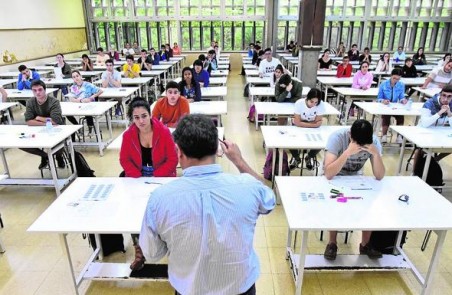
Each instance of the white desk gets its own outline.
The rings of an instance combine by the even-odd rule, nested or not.
[[[316,78],[319,83],[321,89],[324,88],[325,96],[325,100],[326,100],[328,96],[328,89],[333,87],[336,86],[341,86],[350,88],[352,86],[353,82],[353,77],[338,78],[334,76],[321,76]],[[376,84],[374,81],[372,84]]]
[[[44,126],[10,125],[0,125],[0,153],[2,160],[5,178],[0,178],[0,185],[18,185],[51,186],[55,187],[56,195],[60,195],[61,190],[71,182],[76,176],[73,148],[71,139],[71,135],[83,126],[77,125],[62,125],[54,127],[52,133],[47,133]],[[48,156],[50,171],[53,179],[38,179],[12,178],[8,166],[5,153],[5,149],[11,148],[39,148],[44,149]],[[72,161],[72,166],[74,169],[69,177],[65,179],[59,179],[56,171],[56,167],[52,156],[65,145],[68,146]]]
[[[251,87],[249,88],[250,106],[254,105],[254,101],[256,96],[260,96],[275,97],[275,88],[273,87]],[[311,88],[309,87],[302,87],[302,97],[306,97]]]
[[[149,85],[150,81],[154,79],[153,77],[147,77],[127,78],[123,78],[125,77],[121,78],[121,85],[124,87],[132,86],[136,86],[140,89],[138,91],[140,96],[142,96],[142,87],[144,90],[145,97],[148,101],[148,95]],[[103,81],[99,80],[94,82],[94,84],[102,86],[102,82]]]
[[[423,103],[413,103],[412,107],[409,111],[404,104],[396,103],[392,103],[385,105],[379,102],[355,102],[355,105],[363,110],[363,111],[372,115],[372,124],[374,127],[374,132],[378,132],[380,130],[381,120],[377,120],[377,117],[381,117],[382,115],[399,116],[415,116],[417,117],[421,115],[421,110],[423,106]],[[415,124],[417,124],[417,120],[415,120]]]
[[[399,80],[406,86],[420,86],[424,84],[426,78],[425,77],[409,78],[403,78],[403,77]],[[384,80],[390,79],[390,77],[385,77]]]
[[[17,82],[19,81],[16,79],[0,79],[0,87],[4,87],[10,85],[11,85],[11,86]]]
[[[269,123],[266,119],[267,115],[286,116],[293,117],[295,109],[295,103],[290,103],[268,102],[254,102],[255,110],[255,127],[258,131],[258,115],[263,113],[264,117],[263,121],[265,125],[269,125]],[[325,116],[328,116],[328,122],[333,124],[333,117],[340,115],[340,112],[330,104],[327,102],[321,102],[324,106],[325,110]]]
[[[80,71],[81,76],[84,78],[90,78],[92,82],[96,80],[100,79],[103,72],[101,71]]]
[[[248,76],[259,76],[259,70],[257,69],[245,69],[245,75]]]
[[[380,182],[371,177],[358,178],[349,176],[337,177],[330,181],[323,177],[276,177],[276,185],[283,204],[289,228],[288,235],[286,256],[292,267],[292,273],[296,286],[296,294],[301,294],[305,270],[334,270],[341,269],[345,270],[374,269],[386,270],[401,269],[411,269],[414,275],[422,285],[422,295],[431,294],[433,283],[433,275],[438,264],[447,231],[452,229],[452,219],[450,215],[452,211],[452,204],[417,177],[386,176]],[[324,259],[323,255],[307,255],[307,246],[309,231],[332,230],[365,230],[369,231],[378,230],[382,231],[393,230],[424,230],[433,228],[438,236],[427,274],[424,279],[399,245],[397,249],[401,255],[385,255],[380,259],[373,260],[364,255],[339,255],[335,261],[329,261]],[[345,195],[358,195],[364,198],[341,203],[330,197],[330,189],[339,187]],[[364,179],[372,185],[372,190],[350,190],[350,179]],[[292,231],[302,231],[301,246],[297,255],[292,247]],[[324,199],[302,198],[302,193],[308,194],[312,193],[324,195]],[[401,194],[407,194],[409,198],[409,204],[397,200]],[[401,233],[396,244],[400,245]],[[328,213],[328,218],[321,217]]]
[[[343,126],[323,126],[323,125],[317,128],[303,128],[295,126],[261,126],[261,130],[266,147],[273,149],[273,166],[272,171],[274,171],[277,150],[279,150],[279,159],[283,159],[283,149],[324,149],[326,146],[327,140],[332,133],[337,130],[347,128]],[[278,175],[282,175],[282,161],[279,161],[279,165],[278,169],[279,173]]]
[[[229,74],[229,70],[215,70],[211,71],[210,75],[212,76],[210,77],[227,77]]]
[[[155,81],[154,86],[154,90],[156,94],[158,90],[158,86],[161,82],[161,75],[167,73],[163,70],[152,70],[148,71],[141,71],[140,73],[142,77],[153,77]]]
[[[215,85],[226,86],[227,81],[227,77],[225,76],[223,77],[211,77],[209,80],[209,88],[210,86],[211,85]],[[173,80],[175,82],[179,83],[183,80],[181,79],[183,78],[179,77]]]
[[[227,96],[227,87],[225,86],[218,86],[212,87],[208,86],[210,87],[201,87],[201,98],[204,99],[219,98],[220,100],[224,100],[224,97]],[[160,95],[162,96],[166,96],[166,91],[165,91]]]
[[[61,102],[62,116],[92,116],[94,121],[94,127],[96,135],[97,142],[74,142],[73,145],[86,146],[98,146],[100,156],[103,156],[103,151],[106,147],[113,139],[112,131],[111,118],[108,112],[118,103],[115,101],[110,101],[106,102],[79,103],[71,102]],[[100,118],[105,115],[106,119],[107,126],[109,133],[109,138],[105,141],[102,140],[99,124]]]
[[[35,97],[32,91],[33,90],[25,90],[9,89],[5,89],[8,95],[8,100],[15,101],[27,100],[27,99]],[[46,94],[48,95],[59,90],[60,89],[54,88],[46,88]]]
[[[173,66],[173,64],[166,65],[162,64],[160,65],[152,65],[152,69],[150,70],[162,70],[164,75],[164,83],[166,86],[167,80],[168,82],[167,78],[169,71]]]
[[[18,71],[14,71],[16,72],[4,72],[0,73],[0,79],[6,79],[13,78],[18,79],[18,75],[21,73]],[[50,74],[51,73],[53,73],[53,68],[52,71],[38,71],[40,76],[43,77],[44,77]]]
[[[317,70],[317,76],[333,76],[335,77],[337,72],[335,71],[337,70]],[[354,74],[355,73],[352,73],[352,77]]]
[[[11,114],[11,108],[17,105],[17,102],[0,102],[0,112],[6,112],[2,115],[6,116],[9,124],[12,125]]]
[[[420,92],[420,99],[422,99],[426,100],[431,97],[432,97],[441,92],[442,88],[437,87],[433,88],[428,88],[424,89],[420,87],[413,87],[412,89],[417,91]]]
[[[403,140],[398,165],[397,173],[400,174],[405,150],[406,142],[408,140],[414,143],[418,147],[424,149],[427,155],[422,177],[424,181],[426,180],[431,158],[434,152],[452,152],[452,127],[434,127],[426,128],[415,126],[396,126],[392,125],[389,127],[399,134],[403,136]]]
[[[135,279],[130,277],[131,271],[129,267],[130,263],[107,263],[95,261],[98,256],[102,259],[101,245],[99,234],[124,233],[139,233],[149,197],[152,191],[164,183],[168,183],[176,178],[100,178],[79,178],[58,198],[53,202],[29,228],[27,232],[40,233],[50,233],[59,234],[62,249],[67,258],[75,293],[79,294],[79,287],[83,280],[118,280],[122,279],[130,281]],[[88,260],[77,279],[72,261],[67,239],[69,233],[95,233],[98,247]],[[98,194],[94,193],[87,195],[88,190],[94,186],[107,194],[104,199]],[[142,282],[142,278],[134,278]]]
[[[71,78],[48,78],[44,79],[40,79],[47,85],[45,86],[69,86],[75,83],[73,79]]]
[[[372,101],[376,100],[378,93],[379,88],[370,88],[366,90],[352,88],[338,87],[331,88],[340,95],[344,96],[344,100],[341,109],[341,121],[344,117],[346,124],[350,108],[353,101],[356,100]],[[345,113],[343,113],[344,109],[345,104]]]
[[[248,87],[252,87],[254,85],[271,85],[271,81],[272,77],[268,77],[250,76],[246,76],[246,83],[251,85]]]
[[[244,64],[243,67],[245,70],[258,70],[258,67],[257,66],[250,63],[248,64]]]

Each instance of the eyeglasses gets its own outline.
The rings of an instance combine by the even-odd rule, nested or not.
[[[407,206],[409,203],[409,196],[405,194],[403,194],[399,196],[398,199],[399,201],[406,202]]]

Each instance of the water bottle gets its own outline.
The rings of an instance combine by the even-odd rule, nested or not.
[[[48,133],[52,133],[53,129],[53,126],[50,118],[47,118],[46,121],[46,126],[45,124],[46,132]]]
[[[410,97],[408,100],[406,108],[407,110],[411,110],[413,102],[412,98]]]

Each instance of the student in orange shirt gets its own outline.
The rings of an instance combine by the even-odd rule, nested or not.
[[[155,105],[152,111],[152,118],[155,118],[159,120],[165,125],[170,128],[175,128],[182,117],[190,113],[189,103],[187,99],[180,95],[179,87],[178,83],[174,81],[169,81],[166,86],[166,96],[159,99]]]

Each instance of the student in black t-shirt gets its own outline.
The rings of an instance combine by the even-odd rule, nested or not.
[[[413,65],[413,60],[410,58],[406,58],[405,63],[405,64],[402,68],[402,75],[400,75],[404,78],[414,78],[418,77],[417,74],[417,70],[414,64]],[[409,88],[408,97],[409,97],[416,91],[411,88],[411,87],[406,85],[405,87],[405,91],[407,91]]]
[[[318,59],[318,70],[331,70],[332,68],[332,63],[333,63],[330,57],[329,58],[330,50],[328,49],[327,48],[324,52],[324,53],[321,58]]]

